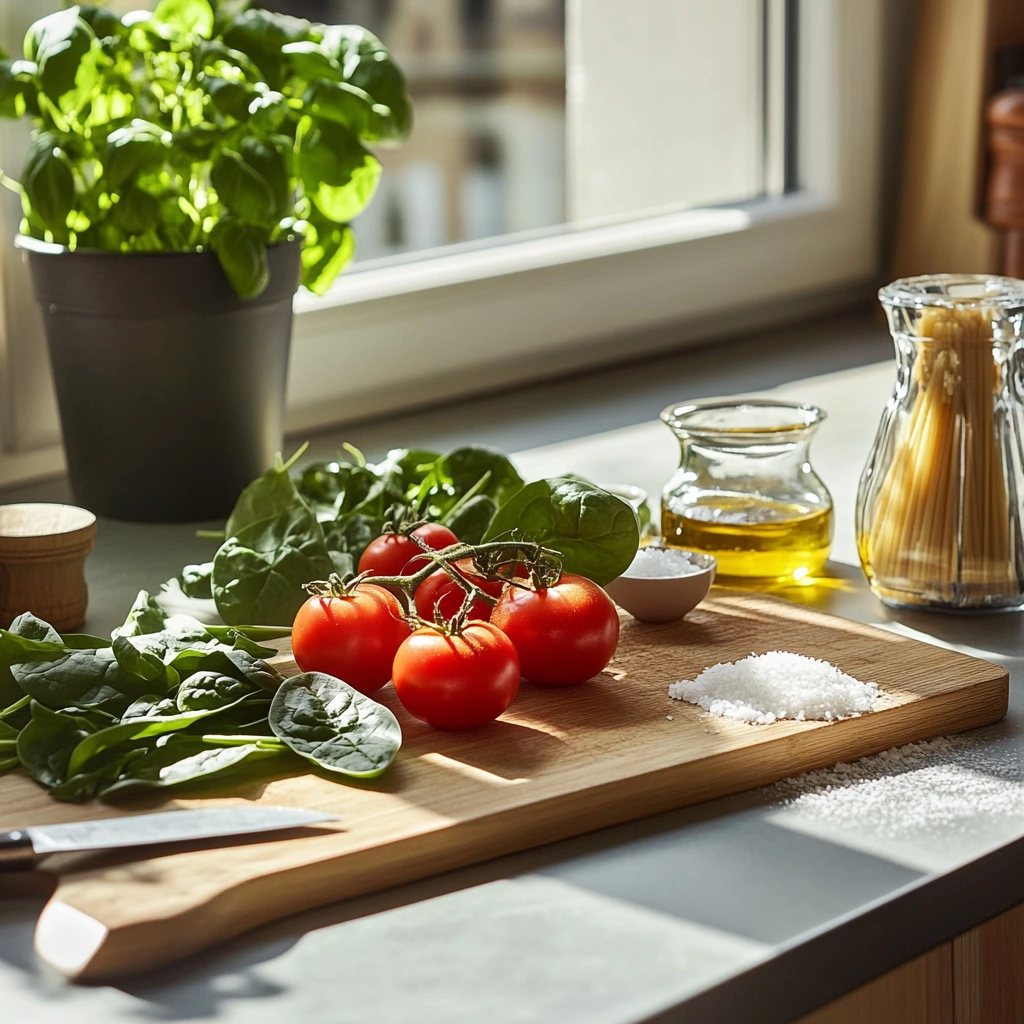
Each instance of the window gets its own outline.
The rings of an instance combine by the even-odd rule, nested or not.
[[[416,107],[416,128],[405,148],[381,152],[386,171],[377,198],[357,223],[359,258],[324,298],[298,295],[289,394],[289,427],[299,430],[525,380],[780,319],[865,285],[876,269],[881,0],[850,4],[834,0],[535,0],[264,0],[265,5],[320,20],[359,22],[381,35],[406,69]],[[6,455],[0,456],[0,480],[57,467],[56,419],[38,322],[19,263],[4,259],[5,342],[0,357]],[[32,19],[59,5],[57,0],[28,0],[0,11],[0,37],[10,47]],[[7,168],[20,166],[18,126],[0,128],[0,159]],[[6,255],[17,206],[5,199]]]

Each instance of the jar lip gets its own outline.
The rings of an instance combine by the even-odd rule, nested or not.
[[[981,274],[932,274],[899,279],[880,289],[877,296],[884,305],[905,308],[917,309],[933,307],[940,308],[985,308],[1008,309],[1024,308],[1024,281],[1009,277]]]
[[[744,398],[713,398],[671,405],[662,410],[659,418],[675,432],[708,438],[764,440],[775,438],[787,440],[816,427],[827,418],[827,413],[816,405],[776,399]]]

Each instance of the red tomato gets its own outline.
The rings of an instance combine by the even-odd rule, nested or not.
[[[370,570],[376,575],[396,576],[413,574],[424,565],[421,547],[409,537],[396,534],[383,534],[371,542],[364,551],[359,561],[358,572],[362,573]],[[413,535],[421,539],[431,548],[439,550],[458,542],[458,538],[448,528],[436,523],[427,523],[413,531]]]
[[[420,584],[415,593],[415,605],[417,613],[421,618],[432,622],[435,618],[435,609],[439,609],[443,620],[450,620],[458,612],[465,600],[465,590],[443,570],[439,569]],[[463,559],[455,562],[455,567],[463,577],[469,579],[481,589],[496,598],[500,596],[504,588],[503,582],[489,580],[475,573],[472,559]],[[490,617],[492,605],[478,597],[470,607],[469,618],[487,621]]]
[[[520,678],[519,663],[514,646],[501,631],[487,622],[471,622],[461,634],[448,636],[431,627],[422,627],[411,634],[400,647],[394,661],[393,676],[395,690],[404,707],[415,717],[439,729],[465,729],[480,726],[496,718],[508,708],[517,692]]]
[[[523,677],[537,683],[556,685],[581,683],[595,676],[607,666],[616,649],[619,633],[619,620],[614,604],[602,588],[585,578],[564,573],[556,585],[536,591],[514,587],[507,588],[492,611],[491,623],[504,631],[514,645],[519,656]]]
[[[292,649],[297,666],[304,671],[320,671],[340,679],[365,694],[372,694],[390,680],[395,653],[410,634],[409,626],[402,617],[403,611],[398,599],[386,589],[372,584],[361,584],[348,596],[311,596],[298,611],[292,628]]]

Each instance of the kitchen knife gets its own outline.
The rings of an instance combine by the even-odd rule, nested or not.
[[[254,805],[162,812],[52,825],[28,826],[24,828],[0,833],[0,871],[32,868],[40,857],[53,853],[109,849],[143,845],[172,843],[285,829],[338,820],[336,815],[302,808]]]

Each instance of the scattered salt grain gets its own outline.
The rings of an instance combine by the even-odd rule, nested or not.
[[[759,655],[752,655],[732,663],[721,663],[705,669],[693,680],[683,680],[669,685],[669,697],[696,704],[713,714],[756,724],[769,724],[780,719],[832,721],[869,712],[880,691],[875,682],[862,682],[844,673],[828,662],[789,652],[774,651]]]
[[[813,771],[775,784],[768,791],[803,819],[863,837],[868,834],[892,840],[941,841],[948,845],[952,835],[993,834],[993,819],[1011,822],[1024,821],[1024,752],[985,734],[978,736],[953,736],[905,745],[850,763],[841,763],[832,768]]]
[[[703,571],[702,567],[692,562],[688,552],[672,548],[650,547],[641,547],[624,575],[635,578],[661,578],[685,576]]]

